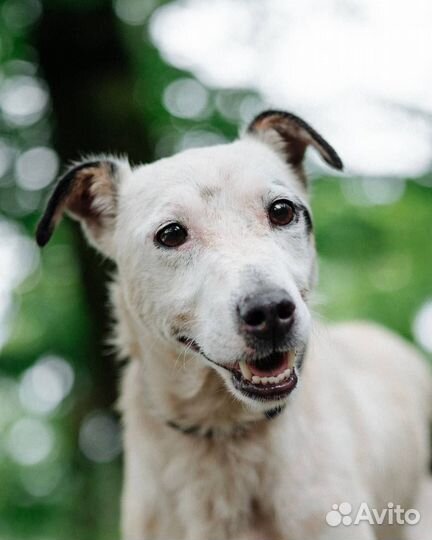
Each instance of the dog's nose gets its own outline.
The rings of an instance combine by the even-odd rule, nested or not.
[[[295,305],[287,292],[282,289],[276,289],[259,293],[253,296],[249,296],[243,299],[238,306],[238,310],[242,332],[259,339],[278,341],[288,332],[292,325],[294,318]]]

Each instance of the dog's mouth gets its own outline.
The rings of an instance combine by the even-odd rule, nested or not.
[[[294,364],[296,355],[294,351],[287,351],[283,352],[275,352],[266,357],[248,361],[242,360],[235,365],[234,369],[232,369],[234,386],[240,391],[250,397],[267,400],[277,400],[285,398],[293,391],[297,384],[298,380]]]
[[[280,400],[285,398],[294,390],[297,385],[298,379],[295,366],[296,352],[294,351],[274,352],[267,356],[238,361],[231,365],[224,365],[214,361],[207,357],[196,342],[189,338],[181,336],[178,340],[192,350],[201,354],[208,360],[220,367],[232,372],[232,382],[235,388],[250,398],[264,400]]]

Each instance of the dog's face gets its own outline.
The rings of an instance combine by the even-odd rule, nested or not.
[[[220,373],[231,391],[242,399],[275,400],[286,396],[295,383],[295,372],[287,372],[293,367],[296,353],[299,361],[307,339],[310,318],[305,300],[314,276],[314,246],[304,186],[276,153],[259,141],[249,139],[226,145],[194,150],[134,170],[122,184],[117,225],[114,242],[122,289],[127,291],[128,302],[152,334],[177,341],[179,347],[187,347]]]
[[[38,231],[39,243],[45,243],[64,207],[81,220],[91,241],[116,262],[121,286],[129,308],[148,333],[182,351],[196,355],[223,378],[228,389],[242,401],[267,409],[282,403],[296,386],[309,331],[310,317],[307,305],[308,293],[313,283],[315,251],[304,176],[301,165],[307,144],[313,144],[331,166],[341,168],[340,160],[330,146],[306,124],[292,115],[270,112],[259,116],[251,125],[246,136],[234,143],[207,148],[189,150],[169,158],[131,169],[127,163],[107,160],[82,164],[71,170],[60,183],[49,204]]]

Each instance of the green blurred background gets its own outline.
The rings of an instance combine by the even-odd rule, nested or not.
[[[110,324],[104,283],[110,266],[85,245],[76,226],[66,219],[43,252],[33,242],[33,232],[50,187],[64,163],[88,152],[110,151],[128,154],[133,162],[148,161],[194,145],[217,143],[237,136],[238,127],[262,108],[262,97],[250,88],[211,86],[197,80],[192,72],[182,71],[165,61],[150,37],[148,22],[161,5],[170,2],[119,0],[113,3],[100,0],[7,0],[0,3],[0,540],[109,540],[118,538],[118,509],[121,486],[121,453],[119,421],[113,411],[119,374],[112,352],[103,342]],[[317,177],[311,185],[320,260],[320,281],[315,311],[325,319],[368,318],[387,325],[427,351],[432,351],[432,221],[432,175],[427,173],[418,178],[374,179],[363,177]]]

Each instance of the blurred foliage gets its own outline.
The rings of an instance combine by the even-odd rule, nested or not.
[[[323,178],[314,185],[313,206],[315,214],[317,245],[320,256],[320,281],[319,294],[324,302],[319,312],[333,320],[353,318],[371,319],[390,327],[412,340],[412,322],[421,305],[431,296],[432,288],[430,273],[432,262],[432,252],[430,245],[432,234],[432,223],[430,215],[432,204],[432,188],[409,180],[406,184],[403,196],[393,204],[360,206],[347,201],[345,194],[359,179],[328,180]]]
[[[126,124],[136,109],[145,138],[138,140],[131,152],[137,160],[141,143],[144,160],[163,156],[192,145],[228,140],[236,136],[238,124],[261,108],[260,98],[247,89],[218,90],[206,88],[190,74],[180,71],[165,63],[151,42],[145,22],[157,2],[138,11],[143,23],[126,24],[114,15],[127,20],[130,0],[117,0],[113,5],[102,0],[48,0],[42,4],[36,0],[7,0],[0,3],[0,225],[0,349],[0,540],[108,540],[118,538],[118,508],[121,480],[117,420],[108,410],[101,408],[113,398],[96,397],[99,374],[89,360],[93,342],[100,339],[94,329],[86,268],[82,261],[87,255],[74,227],[67,221],[60,226],[52,242],[41,253],[30,240],[48,187],[22,157],[31,149],[42,148],[65,152],[56,131],[64,112],[49,101],[49,89],[39,62],[37,27],[48,13],[66,19],[73,14],[103,13],[114,20],[127,60],[133,100],[126,91],[127,79],[116,75],[89,91],[96,136],[106,130],[106,118]],[[432,177],[399,183],[400,195],[389,199],[374,199],[373,180],[320,178],[312,186],[317,243],[320,254],[320,283],[315,311],[327,319],[367,318],[383,323],[412,340],[412,324],[420,308],[432,298],[431,272],[432,262],[431,237]],[[115,139],[107,150],[127,151],[127,139]],[[40,100],[39,109],[26,109],[26,95]],[[19,266],[26,268],[18,282],[9,279]],[[24,84],[34,89],[18,99]],[[52,181],[57,170],[53,159],[49,171]],[[85,75],[75,71],[72,76],[78,81]],[[69,77],[67,64],[60,76]],[[76,148],[74,158],[86,147]]]

